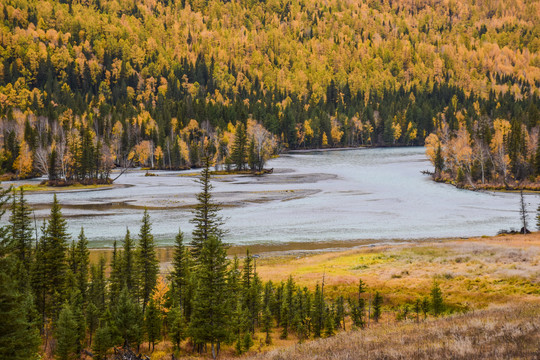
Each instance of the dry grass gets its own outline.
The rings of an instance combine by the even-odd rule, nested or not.
[[[264,280],[281,281],[292,275],[299,284],[313,288],[317,282],[321,282],[324,273],[328,296],[355,292],[357,282],[360,278],[372,288],[380,291],[385,295],[387,307],[406,302],[427,295],[434,279],[438,281],[449,302],[459,309],[482,308],[494,303],[503,303],[540,296],[540,232],[528,235],[510,235],[472,239],[420,242],[402,245],[371,247],[366,247],[344,251],[274,258],[261,258],[256,269]]]
[[[281,360],[326,359],[332,360],[345,359],[466,359],[540,359],[540,301],[499,306],[476,312],[429,321],[417,324],[413,323],[382,324],[366,330],[343,332],[334,337],[319,340],[255,356],[251,359]]]

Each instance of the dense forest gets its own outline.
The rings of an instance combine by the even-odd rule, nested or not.
[[[531,179],[539,175],[538,128],[540,100],[540,3],[531,0],[497,1],[339,1],[288,1],[112,0],[66,1],[7,0],[0,3],[0,103],[1,171],[22,178],[46,173],[51,180],[105,181],[115,166],[142,166],[155,168],[178,169],[199,166],[206,153],[220,166],[260,169],[271,155],[284,149],[355,146],[421,145],[432,132],[441,148],[437,172],[461,181],[501,181]],[[476,160],[462,160],[452,148],[456,142],[469,144]]]
[[[360,280],[355,294],[346,298],[335,291],[329,297],[325,292],[324,276],[314,289],[297,286],[291,276],[287,282],[264,282],[258,277],[255,258],[248,251],[241,264],[237,257],[231,260],[226,253],[227,245],[222,242],[224,223],[213,200],[208,156],[200,177],[201,191],[197,196],[198,203],[193,212],[193,237],[190,244],[185,244],[181,230],[176,237],[172,263],[168,271],[160,271],[148,211],[144,212],[137,242],[128,230],[120,248],[115,244],[110,264],[102,257],[95,263],[90,262],[88,243],[82,228],[77,241],[68,237],[66,220],[62,216],[60,205],[55,196],[49,218],[43,224],[39,238],[35,238],[30,208],[21,192],[2,191],[0,201],[10,209],[9,224],[0,228],[0,300],[3,325],[0,329],[0,358],[5,359],[37,360],[38,354],[63,360],[80,358],[87,355],[95,359],[106,359],[114,352],[152,352],[156,343],[166,340],[175,354],[200,353],[217,357],[223,345],[239,355],[253,347],[256,340],[260,349],[271,344],[275,332],[282,340],[292,336],[300,342],[312,338],[327,337],[351,327],[358,329],[379,321],[390,305],[398,320],[410,319],[418,322],[429,316],[438,316],[453,309],[444,302],[440,286],[434,281],[430,295],[408,304],[385,304],[383,297]]]

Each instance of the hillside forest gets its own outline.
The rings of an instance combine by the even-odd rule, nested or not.
[[[493,1],[415,0],[312,1],[124,0],[53,1],[5,0],[0,5],[0,168],[5,177],[23,178],[46,174],[52,181],[83,182],[109,182],[110,172],[116,167],[139,166],[160,169],[182,169],[201,166],[203,156],[210,155],[219,168],[261,170],[272,155],[290,149],[361,146],[427,145],[427,151],[435,166],[435,178],[473,187],[485,184],[535,184],[540,173],[539,113],[540,101],[540,3],[532,0]]]

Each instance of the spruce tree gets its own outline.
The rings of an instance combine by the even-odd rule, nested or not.
[[[197,182],[201,185],[201,192],[196,195],[197,203],[194,211],[194,215],[191,221],[195,226],[193,231],[191,244],[194,261],[196,264],[204,243],[212,236],[220,240],[225,235],[225,231],[221,229],[223,222],[222,218],[218,215],[219,209],[219,205],[213,202],[213,197],[211,192],[213,187],[210,181],[210,170],[211,162],[210,158],[206,157],[203,159],[204,167]]]
[[[375,294],[373,301],[373,312],[372,317],[375,322],[378,322],[381,316],[382,310],[382,306],[383,298],[381,294],[377,291]]]
[[[10,229],[5,226],[0,226],[0,343],[0,359],[21,360],[31,360],[38,359],[38,353],[40,341],[39,333],[36,326],[32,322],[31,318],[32,306],[31,295],[28,289],[21,293],[21,286],[16,280],[16,273],[18,269],[17,263],[19,262],[18,254],[14,253],[9,237]],[[9,190],[4,190],[0,189],[0,219],[5,213],[5,206],[9,200]]]
[[[67,298],[66,290],[67,290],[66,276],[68,268],[67,263],[67,246],[69,237],[66,222],[62,216],[61,209],[55,194],[54,196],[50,216],[46,223],[42,229],[42,236],[38,245],[35,264],[33,272],[33,286],[36,297],[38,308],[44,322],[47,317],[57,318],[61,307],[63,303]]]
[[[90,260],[89,259],[90,253],[88,249],[88,241],[84,233],[84,229],[82,227],[81,229],[75,249],[75,256],[77,265],[74,273],[78,289],[81,295],[84,304],[86,304],[87,298],[88,287],[89,269]]]
[[[433,315],[438,316],[444,311],[444,304],[441,290],[438,283],[434,281],[430,294],[431,298],[430,300],[431,308]]]
[[[31,210],[24,196],[24,191],[21,185],[19,195],[18,197],[15,191],[12,197],[12,204],[10,209],[11,215],[9,219],[10,223],[9,229],[12,247],[14,253],[22,264],[24,264],[24,269],[28,266],[31,259],[31,255],[33,235],[33,228],[31,218],[30,219]]]
[[[181,308],[179,306],[175,306],[170,309],[167,315],[168,330],[168,334],[170,339],[173,344],[175,350],[181,349],[180,348],[181,341],[185,340],[186,334],[186,326],[182,312]]]
[[[117,244],[115,240],[113,243],[113,250],[110,268],[111,270],[109,280],[109,294],[111,301],[112,301],[118,297],[119,293],[124,286],[122,278],[122,271],[121,264],[122,266],[122,261],[121,253],[119,253],[117,249]]]
[[[239,121],[236,128],[233,146],[231,155],[232,161],[235,165],[236,169],[240,171],[245,169],[245,165],[247,158],[247,135],[245,125]]]
[[[131,297],[126,287],[121,292],[111,312],[112,320],[112,331],[121,339],[123,346],[128,347],[135,343],[139,343],[141,338],[143,322],[142,316],[142,312],[138,304]]]
[[[151,346],[153,352],[155,345],[156,341],[159,341],[161,332],[161,328],[162,322],[161,315],[157,307],[153,298],[151,298],[148,303],[145,315],[145,328],[147,340]]]
[[[184,244],[183,235],[182,231],[180,229],[175,239],[175,244],[172,265],[173,268],[170,275],[172,302],[182,308],[184,308],[186,301],[191,300],[186,298],[189,276],[189,253]]]
[[[99,260],[99,264],[93,264],[91,267],[91,281],[88,290],[88,295],[89,299],[98,309],[101,313],[105,310],[106,302],[106,288],[105,267],[106,259],[102,256]]]
[[[159,262],[157,258],[155,248],[153,236],[151,233],[151,227],[150,218],[147,210],[145,209],[139,235],[139,241],[136,254],[137,258],[137,263],[139,278],[139,295],[142,302],[142,311],[144,312],[156,285],[159,268]]]
[[[77,351],[78,334],[77,323],[70,306],[71,305],[65,304],[60,312],[57,324],[56,331],[57,346],[56,347],[56,358],[60,360],[69,360],[77,358],[76,350]]]
[[[121,267],[122,271],[122,281],[125,285],[127,289],[130,294],[134,294],[137,289],[137,281],[135,273],[135,259],[134,250],[135,246],[133,241],[131,238],[129,229],[126,229],[126,234],[123,242],[122,263]]]
[[[265,334],[265,344],[269,346],[272,342],[271,334],[272,332],[272,318],[269,306],[266,306],[263,312],[262,325],[262,329]]]
[[[229,296],[226,280],[228,262],[225,247],[221,240],[214,236],[210,236],[205,242],[201,250],[196,275],[198,280],[193,303],[193,312],[191,316],[190,333],[194,343],[200,346],[206,343],[211,343],[212,353],[213,359],[218,356],[220,349],[220,344],[226,340],[228,336],[228,322],[230,311],[227,300]]]
[[[325,312],[324,314],[325,307],[324,298],[319,284],[317,284],[315,289],[314,298],[312,309],[312,313],[311,317],[313,325],[313,329],[314,337],[319,338],[322,334],[324,324]]]

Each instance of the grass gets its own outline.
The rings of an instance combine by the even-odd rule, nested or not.
[[[533,302],[496,306],[485,310],[417,323],[413,321],[398,323],[381,324],[365,330],[344,332],[330,338],[318,340],[285,349],[274,350],[264,354],[252,356],[252,359],[278,360],[331,359],[423,359],[540,359],[540,302]]]
[[[492,303],[505,303],[540,295],[540,232],[529,235],[512,235],[473,239],[424,242],[402,245],[373,247],[318,254],[290,256],[278,258],[263,258],[258,261],[257,268],[260,275],[264,280],[285,281],[291,274],[300,285],[313,288],[317,282],[321,282],[324,275],[329,296],[335,296],[340,293],[350,294],[354,293],[359,279],[367,283],[368,287],[381,291],[385,296],[387,306],[392,306],[428,295],[431,285],[435,279],[439,283],[448,300],[459,308],[483,308]]]

